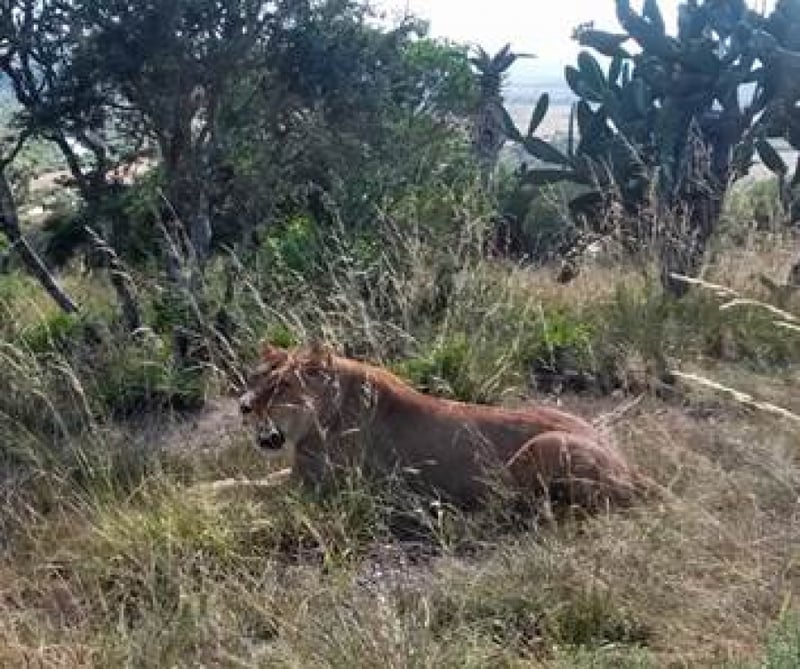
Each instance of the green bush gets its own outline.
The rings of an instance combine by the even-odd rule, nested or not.
[[[75,314],[68,314],[59,311],[42,318],[38,323],[20,330],[18,342],[35,354],[75,351],[84,347],[98,344],[104,336],[109,336],[108,326],[101,319]]]
[[[523,354],[523,359],[534,375],[540,377],[551,375],[571,378],[574,382],[582,375],[592,374],[595,370],[595,363],[592,350],[594,331],[592,324],[583,320],[580,314],[555,309],[546,311],[542,309],[534,327],[538,330],[538,336],[532,337]]]
[[[84,227],[87,222],[84,214],[81,210],[66,209],[51,212],[42,224],[42,230],[44,234],[43,255],[48,264],[55,268],[64,268],[76,254],[86,243],[87,239]]]
[[[208,371],[201,367],[180,367],[175,363],[170,347],[157,337],[138,341],[130,341],[122,345],[111,346],[103,351],[95,352],[100,360],[90,369],[94,387],[94,393],[101,411],[117,418],[171,409],[186,410],[201,408],[207,393]]]
[[[510,243],[509,251],[515,255],[525,256],[537,264],[561,255],[576,239],[576,228],[571,221],[567,202],[582,192],[580,187],[565,183],[549,186],[535,186],[525,183],[518,172],[512,170],[508,167],[502,166],[497,178],[498,187],[497,200],[498,211],[506,221],[512,222],[511,239],[506,241]]]
[[[24,275],[17,273],[6,274],[0,275],[0,305],[7,307],[17,306],[21,302],[35,298],[38,294],[40,289],[33,280]]]
[[[278,271],[287,270],[309,276],[317,269],[316,264],[320,249],[319,243],[312,219],[307,216],[295,216],[277,229],[270,232],[264,243],[264,248],[267,254],[267,262],[275,267]]]
[[[475,383],[468,373],[472,354],[467,336],[463,334],[457,334],[448,340],[439,340],[427,354],[400,362],[394,366],[395,371],[424,392],[462,399],[470,399],[476,395]]]
[[[450,330],[441,334],[428,349],[418,356],[398,362],[394,367],[398,373],[426,392],[468,401],[495,402],[507,392],[525,393],[529,377],[536,383],[548,384],[555,378],[577,383],[578,377],[591,375],[595,369],[592,351],[593,333],[591,324],[582,321],[578,315],[559,310],[531,312],[498,309],[471,331]]]

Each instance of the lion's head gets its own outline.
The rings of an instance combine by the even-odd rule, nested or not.
[[[332,354],[330,350],[316,343],[307,349],[291,351],[270,346],[264,349],[261,363],[249,378],[247,391],[240,398],[240,410],[246,423],[255,428],[257,443],[264,450],[277,451],[286,446],[294,447],[312,434],[324,430],[323,419],[335,409],[338,399],[338,381],[332,371]]]

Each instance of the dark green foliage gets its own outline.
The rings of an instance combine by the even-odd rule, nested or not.
[[[298,215],[272,230],[266,238],[263,247],[264,261],[279,271],[297,272],[306,276],[311,276],[317,267],[320,259],[321,245],[314,227],[314,222],[308,217]]]
[[[578,376],[588,371],[594,363],[591,351],[591,345],[594,334],[592,326],[587,322],[583,321],[575,314],[555,310],[550,313],[540,313],[539,338],[524,351],[524,355],[534,374],[544,381],[543,377],[570,375]]]
[[[369,9],[350,0],[265,4],[257,0],[227,0],[221,3],[157,1],[141,7],[122,2],[33,3],[24,21],[16,21],[12,9],[0,14],[0,34],[6,40],[9,57],[3,63],[23,110],[14,118],[23,138],[29,134],[54,142],[64,153],[87,207],[86,215],[121,256],[132,260],[152,253],[160,241],[152,219],[179,218],[202,262],[209,253],[234,245],[249,246],[255,228],[311,211],[316,224],[365,225],[387,191],[428,176],[424,171],[444,164],[458,134],[451,120],[471,111],[476,91],[464,47],[427,38],[424,25],[410,19],[392,31],[371,25]],[[147,216],[131,215],[131,201],[104,204],[115,187],[106,172],[117,163],[137,159],[144,144],[154,148],[159,169],[152,180],[159,200],[137,189],[130,194],[147,201]],[[54,228],[53,254],[61,262],[79,245],[81,222]],[[90,150],[93,161],[85,168],[76,160],[70,141]],[[41,79],[28,72],[31,61],[45,60]],[[47,43],[61,39],[62,50],[47,50]]]
[[[206,371],[201,368],[184,368],[175,364],[170,355],[169,349],[160,341],[133,343],[127,346],[97,351],[103,355],[98,366],[93,371],[96,385],[92,395],[97,399],[100,411],[116,418],[121,418],[174,409],[180,411],[201,408],[205,399],[207,379]]]
[[[81,347],[96,345],[106,333],[107,328],[99,320],[95,321],[86,317],[58,312],[50,317],[20,332],[20,344],[35,354],[43,354],[55,351],[63,352],[80,349]]]
[[[475,380],[471,378],[468,372],[469,363],[472,353],[468,338],[463,333],[446,340],[437,342],[436,346],[425,356],[408,360],[396,366],[397,372],[411,381],[422,390],[431,394],[448,396],[463,400],[475,399]]]
[[[75,257],[79,249],[84,248],[87,241],[84,226],[86,221],[79,212],[70,211],[51,213],[43,223],[42,228],[46,235],[44,243],[43,254],[53,268],[58,269],[65,267],[71,259]]]
[[[92,205],[82,202],[77,206],[63,208],[52,212],[42,223],[43,234],[42,251],[44,256],[53,268],[62,269],[75,257],[81,255],[94,267],[102,265],[104,261],[92,246],[86,231],[87,225],[97,229],[116,254],[127,264],[141,268],[161,258],[161,241],[157,223],[162,218],[168,218],[169,214],[160,207],[151,192],[151,181],[145,180],[131,186],[117,185],[110,187],[102,199]]]
[[[568,210],[562,203],[571,199],[571,195],[580,191],[580,187],[563,181],[563,171],[556,169],[551,171],[555,184],[549,184],[545,169],[536,169],[538,179],[521,183],[516,175],[501,171],[497,177],[497,206],[508,229],[508,239],[501,239],[500,250],[513,257],[524,257],[527,262],[542,264],[562,257],[574,242],[576,231]]]
[[[502,89],[503,80],[509,69],[520,56],[511,50],[510,44],[507,44],[493,56],[478,46],[476,56],[470,58],[470,62],[477,71],[480,88],[480,100],[485,101],[500,98]]]
[[[567,83],[580,100],[573,111],[568,154],[512,127],[507,128],[510,139],[520,143],[533,158],[557,166],[523,172],[523,182],[539,185],[571,180],[585,190],[570,203],[573,215],[603,234],[614,220],[616,205],[622,205],[625,216],[621,222],[625,239],[636,243],[643,230],[651,240],[654,220],[677,222],[667,227],[662,258],[665,285],[679,295],[685,290],[669,278],[671,272],[693,275],[698,271],[709,237],[715,230],[728,184],[749,171],[754,153],[785,182],[789,169],[770,140],[783,137],[798,148],[800,86],[792,83],[800,71],[800,54],[791,40],[799,24],[793,2],[780,2],[771,16],[763,18],[749,11],[744,3],[684,3],[677,37],[668,35],[656,0],[646,2],[640,15],[624,0],[617,1],[617,14],[625,34],[603,33],[588,25],[577,28],[575,39],[610,59],[607,72],[589,51],[580,52],[577,67],[567,66],[565,73]],[[633,55],[622,47],[627,41],[635,41],[641,52]],[[788,203],[793,187],[782,186]],[[531,126],[536,127],[540,111],[537,107]]]

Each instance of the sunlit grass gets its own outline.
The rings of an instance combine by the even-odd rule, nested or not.
[[[115,303],[107,289],[67,271],[63,283],[86,304],[86,315],[64,320],[33,283],[16,275],[0,277],[0,301],[8,318],[0,331],[0,461],[3,471],[0,525],[0,666],[256,666],[523,667],[789,666],[797,657],[796,615],[800,435],[795,426],[703,390],[668,384],[670,368],[700,373],[796,412],[799,337],[775,327],[772,313],[753,305],[738,311],[719,310],[725,300],[698,290],[679,303],[666,299],[641,268],[590,266],[570,285],[556,283],[551,269],[535,270],[486,258],[473,243],[479,234],[471,228],[435,247],[425,241],[412,220],[401,233],[388,231],[382,253],[337,238],[304,274],[256,263],[238,269],[234,299],[224,304],[232,321],[230,343],[238,370],[249,368],[264,337],[285,345],[320,334],[343,353],[385,363],[427,392],[484,402],[560,402],[593,418],[612,414],[633,390],[645,398],[609,425],[621,450],[668,491],[664,499],[621,512],[552,525],[516,515],[501,504],[469,514],[418,497],[396,480],[377,484],[354,473],[337,489],[318,495],[293,486],[251,487],[234,482],[263,478],[283,464],[263,459],[237,425],[216,430],[229,401],[219,391],[237,388],[210,341],[207,365],[198,376],[183,376],[175,366],[168,326],[130,337],[114,326]],[[784,237],[779,248],[754,242],[716,255],[707,275],[751,297],[767,299],[749,276],[792,250]],[[222,264],[209,269],[211,300],[224,301]],[[145,291],[146,308],[162,319],[155,296]],[[223,491],[210,484],[233,480]]]

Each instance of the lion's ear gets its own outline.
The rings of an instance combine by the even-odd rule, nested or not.
[[[267,342],[262,349],[262,360],[267,364],[273,367],[276,367],[284,363],[288,358],[288,351],[279,347],[273,345]]]
[[[330,368],[333,363],[333,358],[334,354],[332,348],[320,340],[315,339],[310,343],[309,350],[309,360],[314,364],[323,368]]]

